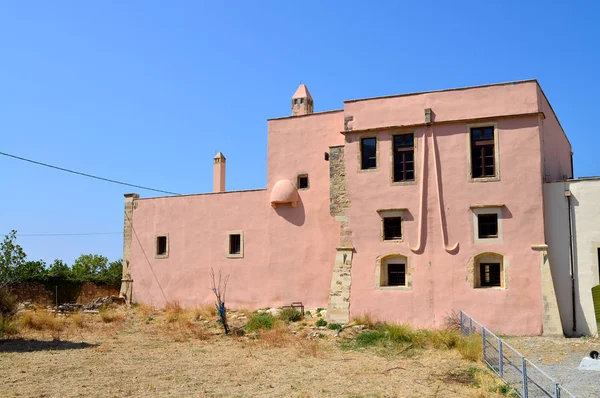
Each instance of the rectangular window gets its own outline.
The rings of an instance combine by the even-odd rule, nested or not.
[[[402,239],[402,228],[401,230],[402,218],[400,217],[384,217],[383,220],[384,236],[384,240],[397,240]]]
[[[156,241],[156,255],[159,256],[163,256],[167,255],[168,248],[167,243],[167,236],[157,236]]]
[[[471,128],[470,134],[471,136],[471,170],[472,178],[495,177],[495,156],[494,133],[494,126],[488,126],[486,127],[481,127]]]
[[[377,143],[376,138],[362,138],[360,142],[361,142],[361,167],[363,170],[368,169],[373,169],[377,167],[376,154],[376,147]]]
[[[239,234],[233,234],[229,235],[229,254],[232,255],[237,255],[241,253],[241,235]]]
[[[300,189],[306,189],[310,186],[309,185],[308,175],[304,174],[305,175],[299,175],[297,179],[297,188]]]
[[[406,281],[405,264],[388,264],[387,268],[388,274],[388,286],[402,286],[406,285]]]
[[[598,263],[599,277],[600,279],[600,247],[598,247],[597,249]]]
[[[478,239],[494,238],[498,238],[498,214],[480,214],[477,216],[478,228]]]
[[[402,135],[397,135],[393,137],[393,182],[408,181],[414,181],[414,134],[404,134]]]
[[[480,286],[485,287],[501,287],[501,267],[499,263],[481,263],[480,266]]]

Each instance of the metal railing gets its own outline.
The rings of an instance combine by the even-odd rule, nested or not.
[[[482,357],[484,362],[521,397],[528,398],[547,397],[551,398],[568,397],[576,397],[515,349],[461,310],[460,315],[460,331],[462,335],[480,334],[482,341]]]

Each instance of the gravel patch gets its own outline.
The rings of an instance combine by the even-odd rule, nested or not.
[[[578,398],[593,397],[600,397],[600,371],[580,370],[577,368],[583,357],[588,356],[590,351],[595,350],[600,351],[600,340],[589,338],[560,338],[538,337],[506,337],[505,341],[519,351],[540,368]]]

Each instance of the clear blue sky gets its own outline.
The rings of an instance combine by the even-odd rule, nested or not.
[[[595,120],[600,106],[599,60],[600,6],[592,1],[497,2],[335,1],[173,1],[84,2],[80,1],[0,2],[0,151],[111,178],[181,193],[210,192],[212,185],[212,156],[222,150],[228,159],[228,190],[258,188],[266,186],[266,118],[289,115],[290,99],[300,81],[307,84],[314,98],[316,111],[341,108],[346,99],[538,78],[574,147],[576,176],[599,175],[600,130]],[[133,191],[149,197],[156,194],[71,175],[0,156],[2,171],[0,233],[16,229],[22,234],[43,233],[118,232],[123,228],[123,193]],[[70,263],[81,253],[99,253],[116,260],[122,253],[121,235],[18,238],[31,260],[61,258]]]

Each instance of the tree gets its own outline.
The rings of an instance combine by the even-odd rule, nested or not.
[[[118,259],[120,260],[114,261],[109,263],[107,268],[101,272],[98,276],[98,281],[106,284],[112,287],[119,288],[121,284],[122,274],[122,260]]]
[[[59,259],[55,259],[53,263],[50,266],[48,270],[48,275],[52,278],[59,279],[63,279],[67,280],[67,279],[71,278],[71,270],[68,265],[63,262],[63,261]]]
[[[93,254],[85,254],[77,258],[74,263],[72,267],[72,271],[75,277],[83,281],[89,280],[107,270],[108,266],[108,259],[104,256]]]
[[[14,268],[14,281],[34,281],[39,282],[43,281],[48,272],[46,268],[46,263],[41,260],[37,261],[27,261],[19,265]]]
[[[3,241],[0,245],[0,286],[5,285],[15,280],[15,268],[22,266],[25,263],[26,255],[22,248],[16,243],[16,230],[12,230],[9,234],[5,236]]]

